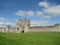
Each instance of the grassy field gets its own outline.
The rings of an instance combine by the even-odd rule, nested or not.
[[[18,34],[16,33],[0,33],[0,45],[60,45],[60,33],[22,33],[24,34],[20,33]]]

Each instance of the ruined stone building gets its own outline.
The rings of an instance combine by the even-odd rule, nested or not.
[[[30,20],[25,20],[27,19],[21,20],[20,18],[17,22],[15,27],[11,27],[10,25],[6,25],[5,27],[0,27],[0,32],[11,33],[22,33],[25,32],[23,33],[28,32],[60,32],[60,24],[58,24],[51,26],[40,26],[30,27]]]

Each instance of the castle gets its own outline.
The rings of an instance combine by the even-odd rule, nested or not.
[[[40,26],[30,27],[30,20],[25,19],[23,20],[19,19],[15,27],[11,27],[10,25],[6,25],[6,27],[0,27],[0,32],[13,33],[19,33],[32,32],[60,32],[60,24],[58,24],[51,26]]]

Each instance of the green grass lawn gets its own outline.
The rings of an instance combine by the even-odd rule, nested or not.
[[[60,33],[22,33],[24,34],[20,33],[18,34],[16,33],[0,33],[0,45],[60,45]]]

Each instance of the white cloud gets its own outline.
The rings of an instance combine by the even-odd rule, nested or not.
[[[45,15],[47,16],[43,16],[40,18],[51,18],[51,16],[49,15]]]
[[[12,26],[16,26],[12,23],[10,22],[0,22],[0,27],[4,27],[8,25]]]
[[[1,17],[0,18],[0,22],[3,21],[7,20]]]
[[[10,22],[6,19],[4,18],[0,18],[0,27],[7,26],[5,25],[9,25],[13,26],[14,24]]]
[[[32,16],[30,17],[36,16],[42,18],[48,18],[60,16],[60,5],[56,5],[45,1],[46,2],[42,1],[44,2],[39,2],[38,5],[44,7],[42,11],[37,11],[39,10],[35,11],[29,10],[28,11],[24,10],[19,10],[17,13],[16,11],[16,15],[21,16]]]
[[[20,10],[17,12],[16,11],[16,15],[21,16],[25,16],[26,15],[26,11]]]
[[[36,11],[36,15],[41,17],[42,16],[44,15],[42,11]]]
[[[51,18],[51,16],[49,15],[44,15],[44,12],[40,11],[36,11],[36,16],[40,17],[41,18]]]
[[[44,7],[45,8],[49,8],[50,6],[51,5],[47,2],[39,2],[38,5]]]
[[[0,26],[1,24],[5,24],[6,23],[0,22]]]
[[[46,2],[39,2],[38,5],[44,7],[42,11],[37,11],[39,10],[35,11],[30,10],[26,11],[20,10],[16,13],[16,15],[23,16],[32,16],[30,17],[36,16],[42,18],[48,18],[60,16],[60,5],[51,4],[51,3],[44,1]]]
[[[52,16],[59,16],[60,14],[60,5],[54,5],[56,6],[51,6],[51,7],[44,10],[45,12],[46,13]]]
[[[16,15],[21,16],[30,16],[31,17],[36,16],[42,18],[50,18],[50,16],[45,16],[42,11],[33,11],[31,10],[27,11],[19,10],[16,14]]]
[[[38,5],[44,7],[42,12],[44,15],[44,16],[41,17],[47,17],[48,18],[60,16],[60,5],[53,4],[45,1],[46,2],[39,2]],[[48,15],[45,16],[46,13]]]
[[[7,22],[4,24],[9,25],[14,25],[14,24],[10,22]]]
[[[13,23],[9,22],[0,22],[0,25],[13,25]]]
[[[34,11],[27,11],[26,14],[30,16],[34,16],[35,15]]]
[[[34,16],[35,15],[34,11],[30,10],[28,11],[18,10],[20,11],[16,12],[16,15],[21,16]]]
[[[31,21],[31,26],[50,26],[51,24],[47,21],[44,20],[40,21]]]

